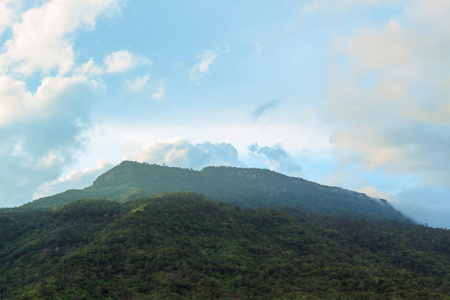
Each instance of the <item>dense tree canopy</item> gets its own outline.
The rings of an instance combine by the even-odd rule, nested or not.
[[[442,299],[450,295],[450,231],[390,220],[378,221],[312,214],[301,210],[246,209],[214,202],[202,195],[178,192],[140,198],[124,203],[96,199],[74,201],[55,209],[47,211],[1,210],[0,215],[0,294],[6,299],[200,299],[237,299],[241,298],[260,299],[276,298],[291,299]]]

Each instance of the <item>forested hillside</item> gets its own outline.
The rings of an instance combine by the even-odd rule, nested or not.
[[[410,221],[396,210],[385,200],[373,199],[363,194],[336,187],[331,187],[322,185],[302,179],[288,176],[268,170],[227,167],[207,167],[200,171],[125,161],[96,179],[93,185],[82,190],[70,190],[60,194],[40,199],[23,206],[24,209],[44,209],[57,207],[71,201],[80,199],[97,198],[120,201],[124,202],[140,196],[149,196],[164,192],[187,191],[201,193],[216,201],[237,205],[243,208],[260,208],[264,207],[279,208],[294,208],[321,214],[383,219],[391,219],[405,221]]]
[[[190,193],[171,193],[141,198],[124,203],[102,200],[84,200],[74,201],[51,211],[39,213],[13,209],[0,211],[0,293],[4,299],[237,299],[245,298],[259,299],[444,299],[450,296],[450,231],[395,221],[371,222],[359,219],[318,215],[291,210],[291,216],[279,211],[264,209],[251,210],[214,202],[201,195]]]

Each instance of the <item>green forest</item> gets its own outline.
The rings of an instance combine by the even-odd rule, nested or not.
[[[25,205],[21,209],[52,209],[74,200],[94,198],[124,202],[143,196],[150,196],[161,193],[183,191],[201,193],[215,201],[234,205],[244,208],[286,208],[299,209],[313,213],[356,218],[385,219],[396,220],[408,222],[410,220],[391,206],[386,200],[373,199],[364,194],[335,187],[326,186],[299,178],[291,177],[265,169],[225,167],[207,167],[200,171],[127,161],[126,160],[97,178],[91,186],[81,190],[69,190],[63,193],[39,199]]]
[[[3,299],[429,299],[450,299],[450,231],[390,219],[369,219],[313,213],[298,209],[249,209],[213,201],[204,195],[184,192],[175,192],[136,198],[126,202],[92,199],[72,201],[59,207],[45,210],[19,209],[4,209],[0,211],[0,293]]]

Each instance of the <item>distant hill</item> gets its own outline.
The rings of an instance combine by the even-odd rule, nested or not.
[[[39,199],[22,206],[23,209],[49,209],[57,207],[74,200],[94,198],[125,202],[141,196],[150,196],[159,193],[181,191],[201,193],[215,201],[236,205],[245,208],[289,208],[302,210],[320,214],[381,219],[390,219],[404,221],[410,221],[396,210],[385,200],[371,198],[364,194],[340,188],[322,185],[299,178],[291,177],[279,173],[264,169],[225,167],[207,167],[200,171],[134,162],[125,161],[97,178],[91,186],[81,190],[71,190],[52,196]]]
[[[276,210],[264,209],[252,210],[215,202],[199,194],[179,192],[133,199],[123,203],[95,199],[73,201],[53,210],[39,213],[32,210],[7,209],[0,211],[0,299],[447,299],[450,294],[450,231],[390,220],[376,221],[313,214],[299,211],[293,217]],[[186,170],[125,163],[99,178],[95,185],[106,186],[117,180],[123,170],[130,180],[135,176],[124,168],[131,168],[137,172],[155,168],[166,174],[193,174]],[[223,177],[225,173],[230,174],[227,183],[236,181],[236,172],[241,172],[240,178],[251,181],[255,170],[213,168],[196,174],[201,176]],[[292,180],[279,174],[256,170],[270,179],[282,178]]]

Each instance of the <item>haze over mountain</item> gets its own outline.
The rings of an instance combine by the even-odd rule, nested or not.
[[[337,215],[351,217],[360,217],[409,221],[406,217],[396,210],[385,200],[371,198],[364,194],[347,190],[337,187],[331,187],[322,185],[302,179],[288,176],[268,170],[228,167],[207,167],[199,171],[127,161],[125,161],[98,177],[91,186],[81,190],[69,190],[63,193],[36,200],[23,206],[26,209],[38,208],[42,209],[58,207],[70,201],[91,198],[106,199],[123,202],[128,201],[140,196],[150,196],[158,193],[184,191],[201,193],[216,201],[236,205],[245,208],[285,208],[299,209],[320,214]]]

